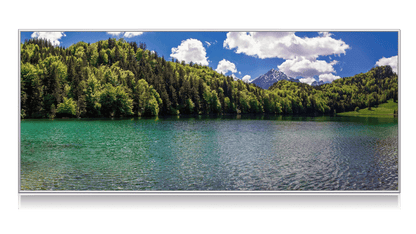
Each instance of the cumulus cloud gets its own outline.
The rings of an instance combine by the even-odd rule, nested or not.
[[[319,75],[319,81],[321,81],[325,83],[334,81],[334,80],[342,78],[339,76],[337,76],[331,73],[325,73],[327,74],[323,74]],[[306,83],[310,85],[315,81],[316,81],[316,79],[312,77],[307,77],[303,78],[300,78],[299,81],[303,83]]]
[[[392,67],[393,72],[397,73],[398,61],[398,55],[387,58],[384,57],[380,59],[376,62],[375,66],[383,66],[388,65]]]
[[[342,78],[340,76],[336,76],[331,73],[327,73],[329,74],[323,74],[319,75],[319,81],[327,82],[331,82],[337,79],[338,79]]]
[[[108,32],[106,33],[114,36],[119,36],[124,32]]]
[[[333,66],[337,64],[337,59],[330,62],[323,60],[318,60],[319,56],[339,55],[346,54],[346,50],[351,47],[339,38],[339,40],[332,38],[331,32],[319,32],[317,37],[297,37],[294,32],[229,32],[226,39],[223,44],[224,48],[228,49],[232,49],[237,53],[241,53],[262,59],[269,58],[280,58],[286,60],[277,67],[287,75],[291,77],[303,77],[301,82],[308,83],[315,81],[314,76],[320,76],[322,81],[329,82],[340,77],[332,74],[336,72]]]
[[[317,81],[315,79],[311,77],[306,77],[308,78],[303,78],[299,79],[300,82],[309,84],[310,85],[315,81]]]
[[[60,41],[59,41],[61,38],[67,36],[63,33],[65,32],[35,32],[30,36],[33,38],[37,38],[46,39],[50,41],[54,46],[58,46],[60,45]]]
[[[237,71],[235,64],[225,59],[224,59],[219,62],[217,67],[216,70],[219,73],[225,74],[230,71],[233,73],[236,73]]]
[[[338,61],[335,60],[329,63],[323,60],[309,60],[303,57],[299,57],[295,59],[287,60],[278,66],[279,70],[283,72],[290,77],[312,77],[316,75],[328,74],[329,73],[334,73],[335,71],[333,67]]]
[[[326,32],[321,33],[319,37],[308,38],[308,37],[301,38],[296,36],[294,32],[229,32],[226,39],[223,44],[224,47],[228,49],[235,49],[235,53],[243,53],[247,55],[257,57],[262,59],[267,58],[295,59],[297,57],[304,57],[310,59],[315,59],[319,56],[336,55],[345,54],[346,50],[350,48],[344,41],[332,38],[330,33]]]
[[[141,35],[144,33],[142,32],[107,32],[107,34],[109,34],[113,36],[120,36],[122,37],[129,38]]]
[[[250,82],[251,76],[249,75],[245,75],[242,79],[243,82],[250,83],[251,81]]]
[[[190,38],[191,39],[183,40],[179,46],[175,48],[175,47],[171,49],[172,54],[170,56],[179,60],[180,61],[184,61],[187,63],[191,62],[203,65],[208,65],[208,57],[206,57],[206,51],[204,47],[203,46],[202,42],[196,39]]]
[[[125,32],[124,35],[124,37],[129,38],[141,35],[144,33],[142,32]]]
[[[319,35],[323,37],[328,37],[333,35],[329,32],[318,32]]]

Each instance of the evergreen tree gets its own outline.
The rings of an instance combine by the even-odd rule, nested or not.
[[[112,38],[94,43],[79,42],[67,48],[53,46],[50,41],[34,38],[26,41],[20,45],[21,67],[20,81],[21,87],[21,118],[70,117],[114,117],[139,115],[200,114],[240,113],[303,114],[331,114],[354,110],[358,108],[371,108],[392,99],[398,102],[398,77],[389,66],[375,67],[368,72],[336,80],[329,84],[313,87],[307,84],[284,81],[275,82],[267,91],[252,84],[245,83],[240,80],[234,81],[232,77],[222,75],[209,67],[177,60],[167,61],[163,57],[149,51],[145,43],[127,42],[123,39],[116,40]]]

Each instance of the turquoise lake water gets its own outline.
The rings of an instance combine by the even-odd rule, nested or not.
[[[24,191],[50,190],[67,191],[140,191],[144,190],[161,191],[239,191],[243,190],[256,191],[291,191],[296,190],[319,191],[354,190],[358,191],[379,190],[398,191],[398,118],[320,117],[246,117],[231,116],[227,117],[184,117],[105,120],[21,120],[20,189]]]

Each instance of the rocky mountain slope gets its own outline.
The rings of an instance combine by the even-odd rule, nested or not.
[[[280,71],[274,70],[276,69],[271,69],[266,73],[260,76],[251,82],[251,83],[255,84],[259,87],[264,88],[262,89],[267,89],[275,83],[281,80],[286,80],[294,82],[299,83],[299,80],[287,76],[287,75]]]
[[[324,82],[322,81],[315,81],[310,85],[313,86],[318,86],[324,84]]]

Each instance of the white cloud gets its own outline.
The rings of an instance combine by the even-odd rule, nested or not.
[[[335,60],[329,63],[323,60],[309,60],[303,57],[299,57],[295,59],[287,60],[278,66],[278,69],[283,72],[290,77],[312,77],[316,75],[320,75],[324,74],[333,73],[335,72],[333,66],[339,62]]]
[[[119,36],[124,32],[108,32],[106,33],[114,36]]]
[[[318,32],[318,34],[322,37],[328,37],[334,35],[329,32]]]
[[[327,73],[329,74],[323,74],[319,75],[319,81],[327,82],[331,82],[337,79],[338,79],[342,78],[340,76],[336,76],[331,73]]]
[[[302,83],[306,83],[310,85],[315,81],[317,81],[315,79],[311,77],[306,77],[308,78],[302,78],[298,80]]]
[[[273,58],[294,59],[297,57],[304,57],[310,59],[315,59],[319,56],[336,55],[345,54],[349,46],[343,41],[332,38],[330,33],[326,32],[320,34],[322,36],[310,38],[306,37],[302,38],[296,36],[294,32],[229,32],[226,39],[223,44],[224,47],[228,49],[235,49],[235,53],[242,53],[263,59],[266,58]]]
[[[380,59],[376,62],[375,66],[381,66],[390,65],[392,68],[393,72],[397,73],[398,61],[398,55],[387,58],[384,57]]]
[[[141,35],[144,33],[142,32],[125,32],[124,37],[129,38]]]
[[[107,32],[107,34],[109,34],[113,36],[119,36],[129,38],[141,35],[144,33],[142,32]]]
[[[190,38],[191,39],[183,40],[181,43],[178,47],[174,48],[171,49],[172,53],[170,56],[179,60],[180,61],[184,61],[187,63],[191,62],[203,65],[208,65],[208,57],[206,57],[206,51],[204,47],[203,46],[202,42],[196,39]]]
[[[281,58],[287,60],[278,66],[279,70],[291,77],[302,77],[303,83],[311,83],[315,80],[311,77],[318,76],[322,76],[322,81],[331,81],[341,77],[331,74],[336,72],[333,66],[338,63],[337,59],[330,62],[316,59],[320,56],[324,56],[346,54],[346,50],[350,48],[344,41],[331,38],[332,34],[328,32],[318,32],[319,36],[310,38],[306,37],[301,38],[295,35],[295,32],[229,32],[226,39],[222,45],[227,49],[234,49],[236,53],[243,53],[250,56],[257,57],[261,59],[268,58]]]
[[[235,64],[225,59],[224,59],[220,61],[217,66],[216,71],[219,73],[225,74],[230,71],[233,73],[236,73],[237,71]]]
[[[67,36],[63,33],[65,32],[35,32],[30,36],[33,38],[37,38],[46,39],[50,41],[54,46],[58,46],[60,45],[60,41],[59,41],[61,38]]]
[[[245,75],[242,79],[243,82],[250,83],[251,81],[250,82],[251,76],[249,75]]]
[[[206,41],[205,42],[207,45],[208,48],[211,44],[210,42]]]

